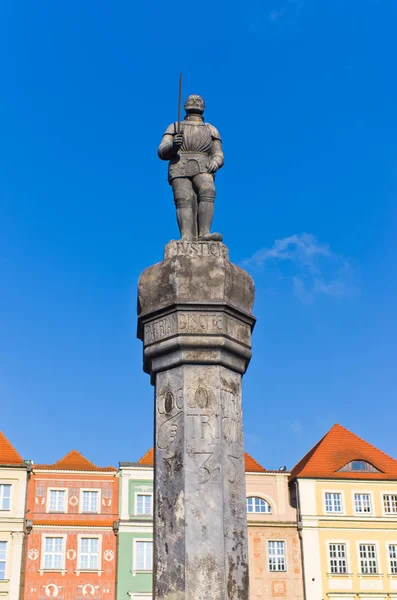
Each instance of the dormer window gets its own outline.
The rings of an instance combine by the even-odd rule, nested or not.
[[[341,468],[338,472],[373,472],[377,473],[381,472],[369,462],[362,460],[353,460]]]

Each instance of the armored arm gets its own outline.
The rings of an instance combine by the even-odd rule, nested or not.
[[[212,145],[210,157],[210,161],[208,167],[209,172],[214,173],[222,167],[224,163],[224,156],[222,146],[222,142],[218,130],[212,125],[208,124],[211,133],[212,141]]]
[[[174,137],[177,132],[175,122],[169,126],[164,134],[161,142],[158,148],[158,155],[160,159],[165,160],[170,160],[178,153],[179,146],[174,143]]]
[[[221,140],[219,139],[214,139],[213,142],[211,152],[211,162],[213,161],[215,162],[217,166],[217,170],[221,168],[223,166],[224,162],[224,157]]]

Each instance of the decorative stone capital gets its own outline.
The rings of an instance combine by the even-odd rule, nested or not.
[[[138,337],[144,342],[144,370],[151,375],[153,384],[156,373],[176,367],[182,364],[218,365],[226,367],[241,374],[245,372],[251,357],[251,334],[255,321],[252,311],[254,296],[254,284],[249,274],[229,261],[227,248],[222,242],[179,242],[173,241],[166,245],[163,261],[145,270],[141,275],[138,286]]]

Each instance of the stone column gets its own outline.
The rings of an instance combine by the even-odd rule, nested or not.
[[[138,336],[144,343],[144,370],[150,374],[155,391],[154,598],[160,600],[248,600],[248,563],[242,409],[241,379],[251,358],[251,333],[255,320],[251,313],[254,296],[253,282],[248,273],[229,262],[227,247],[220,242],[170,242],[166,247],[163,261],[145,270],[140,277],[138,292]]]

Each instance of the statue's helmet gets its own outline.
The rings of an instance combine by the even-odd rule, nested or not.
[[[205,105],[204,100],[201,96],[194,94],[187,97],[184,107],[188,114],[194,113],[199,114],[203,114],[205,109]]]

